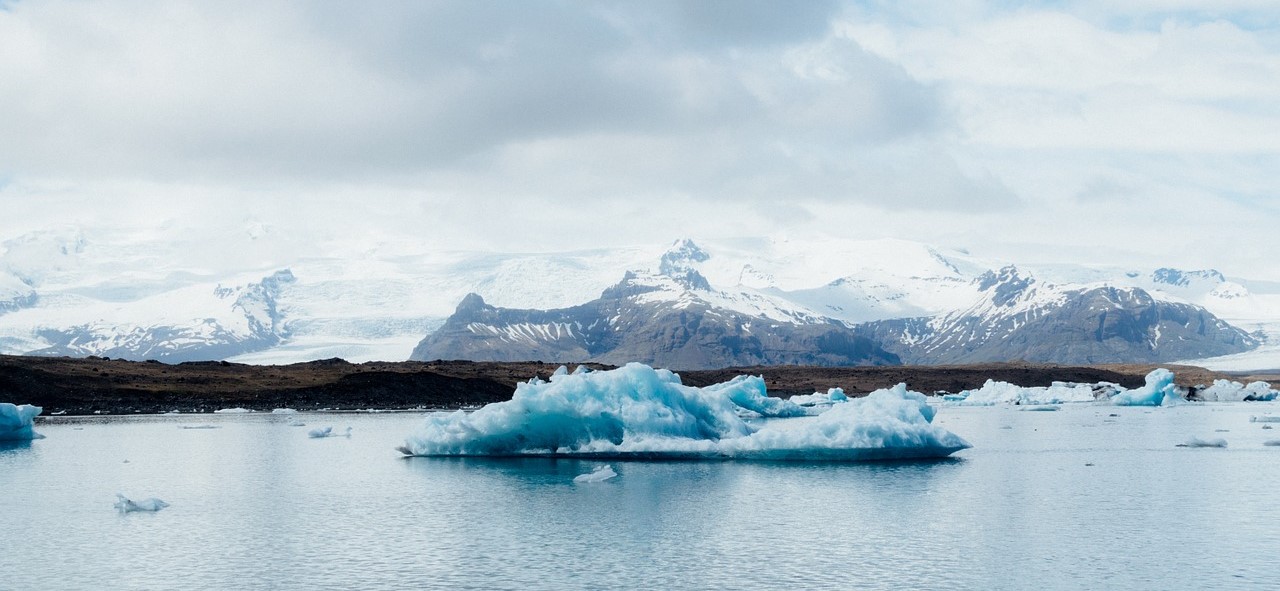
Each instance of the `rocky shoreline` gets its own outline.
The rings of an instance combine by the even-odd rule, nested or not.
[[[43,406],[45,415],[85,415],[154,414],[169,412],[209,412],[234,406],[259,411],[286,407],[301,410],[385,410],[462,408],[510,399],[516,384],[536,376],[547,379],[560,364],[529,362],[426,361],[350,363],[337,358],[275,367],[221,362],[194,362],[171,364],[100,358],[0,356],[0,401]],[[685,385],[704,386],[744,374],[763,375],[771,395],[784,397],[841,387],[852,396],[903,382],[919,392],[956,391],[980,387],[988,378],[1024,386],[1048,386],[1052,381],[1115,382],[1127,387],[1139,386],[1153,365],[1060,366],[1019,362],[948,366],[811,367],[807,366],[748,367],[679,372]],[[1175,371],[1180,385],[1208,384],[1217,378],[1246,379],[1193,367],[1163,365]],[[609,366],[587,364],[600,370]]]

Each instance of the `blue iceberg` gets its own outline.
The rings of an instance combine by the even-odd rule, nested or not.
[[[1145,386],[1135,389],[1118,392],[1111,400],[1114,405],[1123,406],[1170,406],[1184,401],[1178,393],[1177,388],[1174,384],[1174,373],[1161,367],[1150,372],[1145,378]]]
[[[44,436],[33,431],[33,419],[43,411],[41,407],[29,405],[17,405],[10,403],[0,403],[0,441],[26,441],[43,438]]]
[[[399,450],[410,456],[530,456],[641,459],[721,459],[853,461],[944,457],[971,446],[960,437],[931,423],[935,412],[921,393],[908,392],[904,384],[836,405],[816,417],[792,402],[768,397],[762,377],[742,376],[704,388],[685,386],[675,373],[633,363],[611,371],[556,373],[548,383],[537,380],[518,385],[511,401],[490,404],[473,412],[435,413]],[[748,423],[738,415],[744,409],[770,417],[800,417]]]

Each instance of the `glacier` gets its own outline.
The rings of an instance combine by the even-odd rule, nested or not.
[[[0,441],[26,441],[45,437],[33,430],[33,419],[43,411],[42,407],[27,405],[17,405],[10,403],[0,403]]]
[[[925,396],[901,385],[835,406],[816,417],[789,401],[768,398],[763,377],[741,375],[729,381],[701,388],[682,385],[679,375],[635,362],[614,370],[570,373],[559,371],[547,382],[535,379],[518,385],[511,401],[493,403],[472,412],[436,413],[398,449],[409,456],[529,456],[640,459],[710,459],[855,461],[944,457],[970,446],[964,439],[931,423],[936,410],[927,404]],[[743,408],[767,416],[796,418],[747,422],[738,415]]]

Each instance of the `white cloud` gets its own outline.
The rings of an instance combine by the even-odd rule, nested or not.
[[[1276,225],[1274,174],[1280,159],[1280,12],[1264,2],[1057,3],[1014,7],[979,1],[940,3],[627,2],[444,2],[397,4],[254,2],[79,2],[24,0],[0,10],[0,206],[0,239],[63,223],[184,237],[189,247],[166,255],[216,265],[218,236],[259,224],[287,237],[227,257],[226,265],[289,259],[311,251],[456,247],[539,250],[667,240],[678,235],[728,236],[785,232],[902,237],[960,245],[1012,259],[1040,256],[1238,267],[1237,273],[1280,273],[1280,266],[1219,239],[1200,238],[1208,211],[1231,216],[1233,232],[1261,232]]]

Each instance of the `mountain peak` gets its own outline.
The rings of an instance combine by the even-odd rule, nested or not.
[[[461,314],[465,312],[473,312],[486,308],[487,304],[479,294],[474,292],[470,292],[460,301],[456,309],[455,314]]]
[[[694,267],[698,263],[704,262],[710,259],[710,255],[690,239],[687,238],[675,241],[670,249],[661,256],[659,267],[659,274],[670,278],[686,289],[710,291],[711,287],[709,281]]]
[[[996,305],[1001,306],[1008,305],[1035,283],[1035,279],[1031,277],[1023,277],[1015,265],[1008,265],[996,271],[989,271],[977,278],[979,291],[992,291],[992,302]]]

